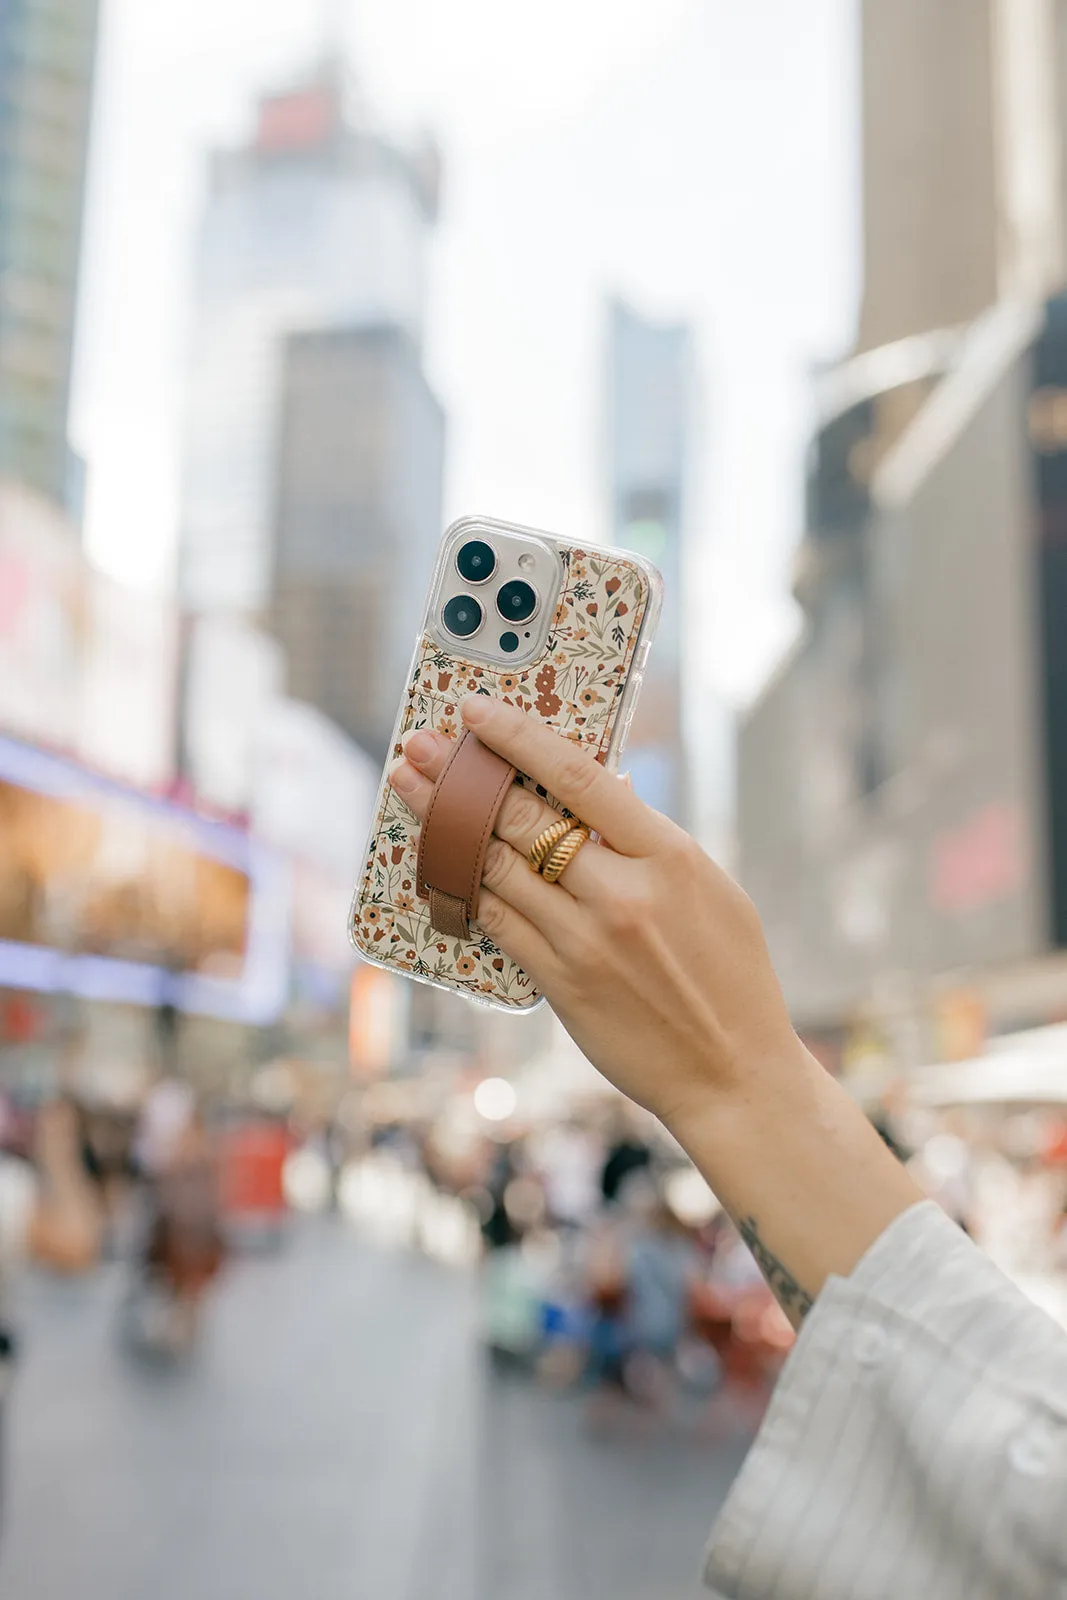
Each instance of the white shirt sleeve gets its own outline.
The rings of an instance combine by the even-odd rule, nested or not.
[[[1067,1334],[1029,1301],[932,1202],[923,1202],[896,1218],[847,1279],[831,1278],[810,1311],[784,1369],[759,1435],[712,1531],[705,1562],[705,1582],[725,1600],[1039,1600],[1067,1592]]]

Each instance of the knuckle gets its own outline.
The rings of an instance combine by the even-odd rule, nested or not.
[[[706,860],[704,852],[693,837],[679,828],[675,828],[665,845],[663,853],[669,865],[689,874],[700,868]]]
[[[576,747],[572,750],[567,750],[561,755],[559,763],[559,786],[568,795],[568,800],[582,797],[592,789],[601,774],[602,770],[591,757]]]
[[[505,821],[509,835],[522,837],[538,834],[550,819],[545,817],[545,805],[538,797],[524,789],[517,787],[509,798]]]
[[[492,896],[483,894],[480,898],[477,914],[477,925],[486,933],[492,936],[501,932],[505,918],[505,912],[503,904]]]
[[[514,853],[508,845],[499,839],[492,838],[487,848],[483,865],[483,882],[494,888],[499,886],[508,878],[514,858]]]
[[[632,937],[646,924],[650,913],[649,897],[637,886],[627,886],[616,891],[604,905],[603,914],[609,932],[616,937]]]

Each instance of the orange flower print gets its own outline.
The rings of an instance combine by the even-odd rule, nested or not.
[[[447,949],[446,943],[438,941],[436,945],[436,948],[439,953],[445,953]]]
[[[594,691],[590,686],[578,693],[578,703],[584,707],[589,708],[601,701],[602,697]]]
[[[557,607],[554,617],[553,624],[553,628],[559,628],[565,623],[567,616],[567,600],[562,600]]]
[[[596,617],[598,614],[598,604],[594,601],[590,601],[586,607],[586,613],[591,617]]]
[[[456,964],[456,970],[458,975],[462,977],[470,977],[476,970],[477,963],[474,957],[468,955],[459,958]]]
[[[453,675],[451,671],[442,671],[438,673],[437,682],[437,686],[438,692],[444,692],[451,684]]]
[[[414,962],[417,958],[417,952],[413,949],[409,949],[406,953],[407,959]]]
[[[607,580],[605,587],[606,594],[610,597],[616,593],[620,587],[621,581],[616,575]]]
[[[402,891],[397,893],[395,900],[395,906],[397,910],[403,913],[408,913],[414,909],[414,900],[411,894]]]
[[[506,694],[512,693],[518,688],[519,682],[518,677],[512,674],[502,674],[498,680],[500,689]]]
[[[486,980],[481,980],[476,986],[478,991],[485,994],[492,994],[495,988],[494,984]]]
[[[586,640],[589,636],[588,630],[583,626],[576,626],[573,631],[573,639],[578,642]]]
[[[382,921],[382,913],[381,908],[375,905],[368,905],[363,908],[362,917],[364,922],[372,927],[378,926]]]
[[[555,665],[560,666],[565,666],[567,662],[567,653],[559,649],[552,658]]]
[[[535,681],[539,693],[535,701],[536,707],[543,718],[550,719],[557,715],[562,705],[562,701],[559,695],[555,693],[556,669],[551,663],[546,663],[537,674]]]
[[[394,845],[391,851],[391,861],[394,866],[400,864],[404,857],[405,851],[405,845]]]
[[[401,743],[398,742],[394,744],[393,753],[394,758],[397,758],[403,755],[403,747]]]
[[[402,882],[401,888],[405,890],[410,890],[412,886],[411,879],[405,878]]]
[[[474,693],[478,687],[477,680],[472,677],[467,680],[466,685],[467,690]]]
[[[625,602],[620,601],[615,609],[615,615],[618,617],[628,614],[629,608]]]
[[[443,716],[437,724],[437,731],[448,738],[455,738],[457,731],[457,725],[453,717]]]

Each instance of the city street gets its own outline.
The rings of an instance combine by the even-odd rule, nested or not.
[[[238,1260],[217,1295],[203,1348],[188,1370],[163,1371],[132,1361],[115,1336],[122,1269],[110,1265],[91,1284],[29,1280],[22,1298],[25,1356],[11,1408],[0,1586],[9,1600],[335,1600],[695,1600],[701,1546],[742,1451],[659,1437],[591,1439],[576,1401],[541,1393],[520,1380],[489,1378],[476,1339],[476,1284],[470,1277],[414,1258],[371,1251],[340,1222],[304,1223],[282,1254]]]

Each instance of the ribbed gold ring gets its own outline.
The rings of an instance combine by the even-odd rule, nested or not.
[[[573,819],[560,817],[546,828],[535,840],[528,853],[528,862],[532,871],[539,873],[553,849],[575,826]]]
[[[577,824],[555,846],[541,870],[541,874],[546,882],[555,883],[570,864],[582,847],[590,838],[591,830],[584,824]]]

